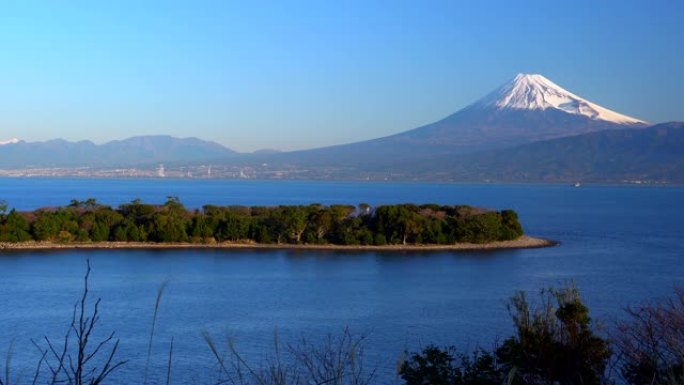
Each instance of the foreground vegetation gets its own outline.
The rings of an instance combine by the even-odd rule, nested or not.
[[[684,385],[684,291],[676,290],[672,298],[649,302],[639,306],[625,309],[626,317],[616,323],[609,333],[600,333],[589,316],[589,310],[580,298],[579,291],[573,286],[557,289],[543,290],[536,307],[527,300],[525,293],[518,293],[509,301],[509,309],[516,332],[492,351],[480,350],[470,354],[460,353],[454,348],[431,345],[412,355],[401,364],[400,375],[407,385],[438,384],[449,385],[498,385],[505,384],[528,385],[624,384],[635,385]]]
[[[684,384],[684,291],[677,290],[672,298],[650,302],[626,310],[625,317],[607,333],[597,329],[574,283],[565,287],[542,290],[537,300],[529,300],[525,292],[518,292],[510,299],[508,306],[515,332],[492,350],[482,349],[467,353],[448,346],[429,345],[419,352],[409,353],[399,362],[395,383],[401,382],[407,385],[511,385],[591,385],[622,383],[632,385],[667,385]],[[201,383],[244,385],[284,385],[333,384],[366,385],[379,383],[376,372],[364,356],[364,339],[345,330],[339,335],[312,341],[305,339],[293,344],[284,344],[275,336],[272,354],[255,364],[241,354],[232,339],[226,345],[219,343],[207,332],[201,333],[207,346],[207,359],[214,362],[215,374],[199,373]],[[117,370],[129,362],[119,357],[119,342],[114,333],[104,334],[95,331],[99,326],[99,299],[92,300],[89,289],[90,264],[88,263],[82,294],[74,306],[71,320],[62,339],[31,340],[40,357],[31,377],[12,374],[12,342],[0,374],[0,385],[15,383],[48,384],[85,384],[122,383],[116,379]],[[173,383],[174,350],[172,338],[164,372],[151,375],[149,369],[158,309],[165,285],[161,285],[154,308],[146,364],[138,379],[140,383]]]
[[[445,245],[459,243],[484,243],[517,239],[524,234],[517,215],[513,210],[493,211],[478,209],[468,206],[448,206],[432,204],[417,205],[413,204],[386,205],[373,207],[367,204],[326,206],[318,204],[268,207],[220,206],[206,205],[200,210],[188,211],[177,198],[171,197],[162,205],[145,204],[137,200],[114,208],[97,203],[94,199],[75,201],[64,207],[41,209],[30,212],[7,211],[7,205],[0,205],[0,242],[46,241],[63,243],[84,242],[153,242],[162,243],[181,242],[204,243],[227,242],[251,242],[263,244],[358,245],[391,245],[426,244]]]

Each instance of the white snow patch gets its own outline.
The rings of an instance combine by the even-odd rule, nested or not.
[[[0,145],[4,145],[13,144],[19,143],[20,140],[16,138],[13,138],[8,140],[2,141],[0,141]]]
[[[628,116],[624,115],[600,106],[578,96],[564,89],[543,76],[538,74],[518,74],[515,78],[475,104],[489,107],[493,106],[499,109],[540,109],[555,108],[571,114],[582,115],[594,120],[602,120],[622,124],[631,124],[635,125],[648,124],[647,122]]]

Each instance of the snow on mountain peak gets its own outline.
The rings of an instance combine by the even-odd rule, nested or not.
[[[627,116],[597,105],[566,90],[539,74],[524,74],[520,73],[513,79],[477,103],[477,105],[488,107],[494,107],[498,109],[540,109],[555,108],[571,114],[582,115],[594,120],[602,120],[620,124],[637,125],[648,124],[644,121]]]
[[[16,138],[13,138],[8,140],[2,141],[0,141],[0,145],[4,145],[13,144],[19,143],[20,140]]]

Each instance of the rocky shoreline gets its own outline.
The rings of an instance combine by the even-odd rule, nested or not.
[[[560,244],[556,241],[526,236],[522,236],[517,239],[508,241],[499,241],[482,244],[468,243],[460,243],[449,245],[393,245],[379,246],[357,245],[340,245],[328,244],[324,245],[302,244],[270,244],[226,242],[218,243],[165,243],[143,242],[98,242],[76,243],[38,242],[0,243],[0,250],[41,250],[74,249],[265,249],[288,250],[321,250],[376,251],[462,251],[485,250],[514,249],[551,247]]]

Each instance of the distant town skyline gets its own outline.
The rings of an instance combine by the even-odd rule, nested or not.
[[[574,93],[613,110],[654,123],[684,119],[684,49],[684,31],[680,26],[684,3],[673,1],[580,1],[561,3],[530,1],[513,4],[506,1],[354,1],[340,2],[288,1],[273,3],[202,1],[196,3],[124,0],[116,2],[68,2],[32,1],[10,2],[0,6],[0,143],[15,137],[32,142],[51,139],[90,140],[99,143],[140,135],[168,135],[213,140],[239,152],[263,149],[296,150],[350,142],[390,135],[433,122],[466,107],[520,73],[539,73]]]

